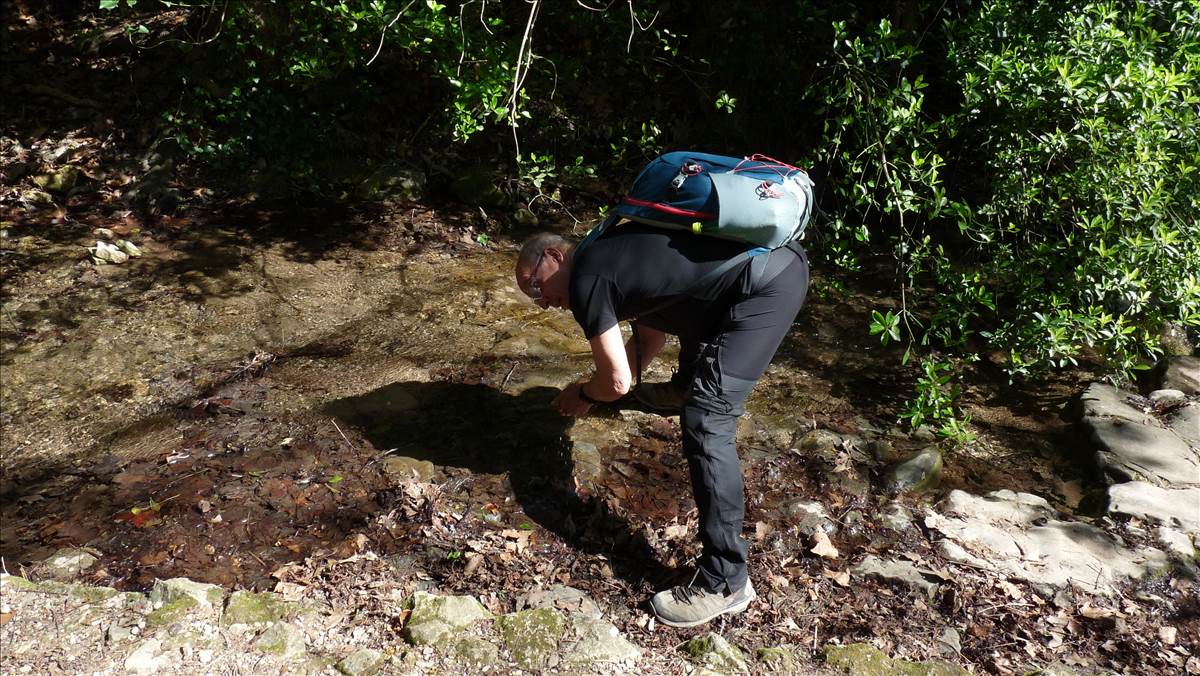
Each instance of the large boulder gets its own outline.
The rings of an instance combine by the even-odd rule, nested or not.
[[[501,617],[498,622],[498,628],[513,659],[524,669],[538,671],[556,667],[558,663],[557,655],[559,642],[562,638],[566,623],[565,617],[557,611],[547,608],[539,608],[515,612]]]
[[[1112,482],[1138,480],[1165,487],[1172,486],[1200,485],[1200,454],[1185,439],[1144,410],[1130,404],[1132,396],[1104,383],[1092,383],[1082,395],[1083,415],[1080,422],[1096,449],[1095,459],[1098,465]]]
[[[1194,356],[1176,356],[1169,358],[1162,384],[1162,389],[1174,389],[1182,391],[1187,395],[1200,395],[1200,357]]]
[[[946,537],[940,542],[941,553],[948,558],[1035,584],[1056,587],[1072,586],[1091,593],[1110,594],[1124,580],[1142,578],[1169,569],[1169,560],[1165,553],[1155,548],[1130,547],[1093,525],[1056,519],[1057,514],[1044,499],[1033,495],[1003,490],[979,497],[954,489],[937,508],[926,511],[925,526]]]
[[[1192,535],[1200,534],[1200,487],[1174,488],[1164,488],[1143,482],[1128,482],[1111,486],[1108,490],[1109,502],[1108,513],[1129,516],[1181,530]]]

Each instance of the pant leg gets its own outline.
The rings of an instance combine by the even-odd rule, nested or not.
[[[683,392],[691,383],[694,375],[696,364],[699,358],[701,345],[698,340],[681,337],[677,366],[670,381]]]
[[[808,286],[808,263],[802,251],[796,251],[794,260],[766,285],[734,303],[716,340],[701,345],[681,420],[683,442],[699,516],[702,547],[699,571],[707,588],[718,591],[737,590],[746,584],[748,543],[741,536],[744,513],[743,479],[735,441],[738,418],[743,414],[746,397],[769,364],[803,304]],[[785,249],[777,255],[789,255]]]

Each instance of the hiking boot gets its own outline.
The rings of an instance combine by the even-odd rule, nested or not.
[[[670,381],[658,383],[643,383],[637,386],[633,391],[634,398],[649,409],[655,412],[673,415],[681,413],[684,402],[684,389]]]
[[[746,585],[736,592],[730,593],[708,591],[701,586],[693,585],[681,585],[655,594],[651,601],[651,607],[658,620],[664,624],[675,627],[693,627],[707,622],[720,615],[738,613],[746,609],[757,596],[748,579]]]

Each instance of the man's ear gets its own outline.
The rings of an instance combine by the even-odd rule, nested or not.
[[[546,256],[552,258],[553,258],[560,266],[565,259],[565,254],[561,249],[554,247],[547,247],[544,252]]]

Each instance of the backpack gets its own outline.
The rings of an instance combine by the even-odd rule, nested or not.
[[[760,154],[742,158],[687,151],[676,151],[659,156],[644,167],[626,195],[597,230],[602,230],[623,219],[660,227],[735,240],[767,249],[775,249],[802,238],[813,208],[813,183],[803,170]]]
[[[585,236],[575,249],[577,254],[610,227],[624,220],[740,241],[748,245],[746,251],[730,259],[696,282],[692,289],[702,289],[734,268],[749,262],[754,286],[765,282],[764,273],[771,251],[788,245],[802,238],[813,209],[813,183],[803,170],[760,154],[743,158],[688,151],[676,151],[659,156],[644,167],[625,196],[604,221]],[[634,333],[637,384],[641,384],[641,358],[636,319],[630,321]],[[682,296],[667,300],[642,314],[652,314],[682,300]]]

